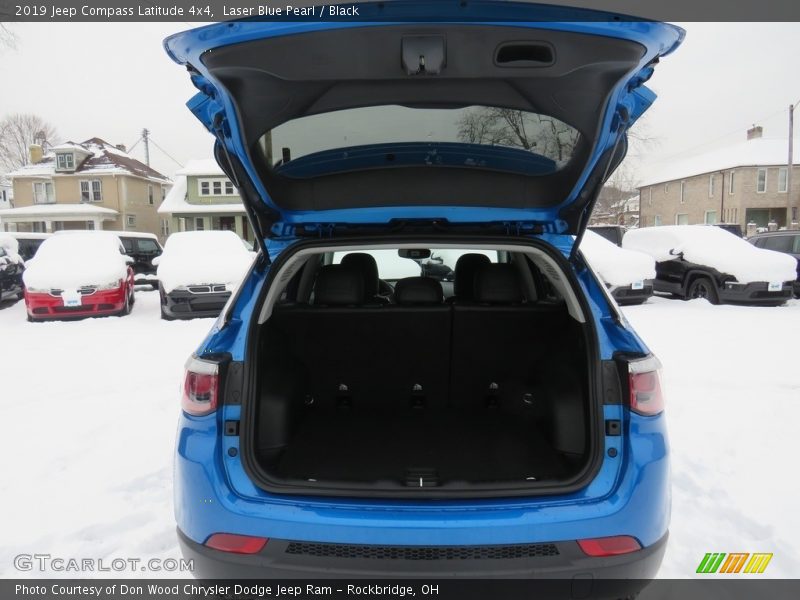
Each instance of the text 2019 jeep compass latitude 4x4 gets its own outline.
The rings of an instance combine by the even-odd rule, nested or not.
[[[261,244],[259,257],[203,344],[187,362],[175,471],[176,512],[181,544],[201,575],[260,577],[349,576],[410,576],[650,578],[657,572],[665,548],[669,518],[668,449],[657,361],[630,328],[576,248],[601,185],[626,154],[626,131],[656,98],[644,85],[660,57],[678,47],[684,31],[668,24],[615,20],[612,15],[507,2],[389,2],[360,5],[360,22],[237,22],[216,24],[170,37],[165,44],[172,58],[187,68],[199,92],[188,106],[216,137],[216,159],[239,189]],[[429,278],[414,270],[432,252],[459,256],[452,283]]]

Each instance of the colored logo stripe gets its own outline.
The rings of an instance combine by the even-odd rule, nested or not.
[[[771,553],[757,553],[753,554],[744,571],[746,573],[763,573],[774,555]]]
[[[758,574],[763,573],[773,557],[773,553],[755,553],[751,555],[750,553],[706,553],[697,568],[695,572],[705,574],[721,573],[728,574],[736,574],[742,572],[752,574]]]

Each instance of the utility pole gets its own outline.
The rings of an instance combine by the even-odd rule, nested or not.
[[[144,143],[145,163],[149,168],[150,164],[149,141],[149,131],[146,127],[142,131],[142,139]],[[790,157],[791,155],[791,148],[790,150]]]

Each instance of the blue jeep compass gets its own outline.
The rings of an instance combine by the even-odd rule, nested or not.
[[[359,20],[216,23],[168,38],[166,48],[200,91],[187,105],[216,138],[215,156],[241,195],[260,246],[259,256],[202,345],[187,362],[175,463],[175,504],[180,543],[200,575],[223,577],[397,577],[632,578],[632,594],[657,572],[665,550],[670,510],[668,447],[657,361],[629,326],[577,248],[599,189],[626,154],[626,132],[656,97],[644,84],[660,59],[680,45],[684,32],[669,24],[625,20],[610,14],[509,2],[390,2],[359,5]]]

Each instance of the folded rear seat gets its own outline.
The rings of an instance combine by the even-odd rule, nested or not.
[[[475,274],[473,301],[454,303],[450,402],[452,406],[472,410],[482,407],[497,407],[514,412],[522,411],[535,400],[541,388],[540,383],[548,374],[541,371],[557,335],[564,335],[564,326],[567,315],[561,306],[526,301],[517,271],[512,264],[489,264],[479,267]]]
[[[419,277],[398,281],[395,292],[396,305],[365,304],[364,280],[361,271],[342,265],[327,265],[320,269],[315,283],[313,303],[308,305],[277,306],[270,320],[270,336],[281,336],[283,347],[303,374],[305,401],[321,409],[386,410],[402,410],[445,405],[448,387],[451,325],[450,307],[444,305],[441,285],[433,279]],[[267,339],[268,347],[274,345]]]

